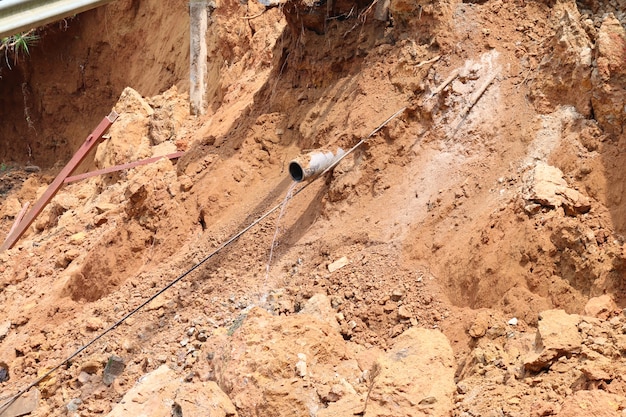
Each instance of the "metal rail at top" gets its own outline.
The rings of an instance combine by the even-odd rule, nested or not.
[[[114,0],[0,0],[0,38],[11,36],[34,28],[39,27],[112,2]]]

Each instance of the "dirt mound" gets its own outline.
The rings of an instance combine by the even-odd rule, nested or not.
[[[66,185],[14,248],[0,255],[0,331],[0,360],[11,378],[0,383],[3,394],[15,392],[57,364],[175,280],[181,280],[38,386],[42,399],[32,415],[141,413],[153,406],[137,398],[158,398],[161,415],[193,415],[206,401],[221,415],[340,415],[570,416],[585,408],[619,416],[626,405],[623,377],[624,330],[623,169],[624,14],[620,2],[392,1],[388,4],[290,1],[284,5],[220,2],[210,9],[208,114],[188,116],[185,41],[160,35],[188,26],[185,6],[177,2],[153,6],[134,1],[116,2],[70,21],[72,40],[55,50],[47,42],[20,73],[3,73],[1,106],[19,117],[0,134],[15,155],[1,174],[0,230],[7,232],[23,204],[39,196],[57,171],[49,168],[76,145],[48,152],[53,134],[67,142],[114,108],[121,115],[87,166],[102,168],[184,150],[186,155]],[[400,109],[399,113],[329,174],[313,182],[289,186],[288,161],[313,148],[350,149]],[[83,50],[90,51],[83,71],[73,69],[60,81],[61,66],[47,64],[53,55],[64,53],[69,62],[86,62]],[[93,115],[59,129],[50,120],[57,113]],[[125,369],[112,381],[106,364],[121,357]],[[21,121],[22,107],[28,108],[34,130]],[[124,47],[137,37],[144,47]],[[56,102],[70,103],[54,112]]]

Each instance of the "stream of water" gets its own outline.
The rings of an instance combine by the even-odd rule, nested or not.
[[[276,226],[272,241],[270,248],[270,252],[266,266],[266,270],[262,288],[261,297],[261,302],[264,303],[266,302],[268,295],[268,284],[270,271],[274,250],[276,246],[278,236],[280,232],[280,222],[286,210],[289,201],[293,196],[294,190],[298,183],[294,181],[288,189],[284,199],[281,205],[279,214],[276,220]]]

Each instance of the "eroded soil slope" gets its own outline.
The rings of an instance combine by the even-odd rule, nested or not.
[[[205,116],[189,117],[185,77],[187,53],[155,53],[178,50],[162,28],[184,25],[180,6],[119,1],[97,12],[119,16],[132,37],[151,29],[146,44],[159,58],[147,63],[143,54],[124,48],[120,56],[94,52],[94,61],[129,68],[97,110],[106,115],[113,105],[120,116],[91,160],[95,169],[184,150],[185,156],[66,185],[15,247],[0,255],[0,364],[9,377],[0,386],[7,397],[28,385],[176,279],[175,284],[30,391],[42,397],[32,415],[195,415],[314,416],[529,416],[621,415],[626,408],[624,295],[626,203],[622,200],[626,39],[623,2],[392,1],[388,4],[291,1],[280,7],[225,1],[214,4],[209,25],[209,107]],[[57,173],[54,168],[33,173],[23,158],[2,174],[1,230],[6,234],[23,203],[34,200]],[[289,160],[313,149],[348,150],[399,110],[398,114],[328,174],[312,182],[293,186],[288,173]],[[86,37],[67,43],[74,50],[98,45],[97,33],[83,28]],[[113,381],[105,367],[113,358],[126,366]],[[62,81],[42,79],[37,91],[58,89]],[[255,220],[284,201],[289,192],[296,195],[259,222]],[[42,133],[55,130],[41,119]],[[100,97],[95,86],[83,94]],[[82,132],[84,123],[67,124]],[[2,136],[16,141],[9,129]]]

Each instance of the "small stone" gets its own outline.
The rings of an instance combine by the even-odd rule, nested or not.
[[[89,317],[86,319],[85,326],[85,330],[89,332],[94,332],[99,330],[103,328],[104,324],[103,320],[97,317]]]
[[[70,412],[76,412],[81,404],[82,404],[82,400],[79,398],[73,398],[66,406],[67,410]]]
[[[303,378],[307,375],[306,355],[302,353],[298,353],[298,357],[299,361],[297,362],[295,366],[297,375]]]
[[[203,331],[201,331],[196,334],[196,339],[200,342],[206,342],[208,338],[205,332]]]
[[[2,340],[7,335],[9,331],[11,326],[11,322],[10,321],[6,321],[1,323],[0,324],[0,340]]]
[[[130,353],[132,353],[136,351],[137,349],[137,347],[133,340],[126,338],[124,340],[123,338],[121,345],[124,350]]]
[[[617,309],[617,305],[615,303],[613,299],[610,294],[606,294],[601,296],[590,298],[584,308],[584,315],[599,318],[605,320],[609,317],[611,313]]]
[[[187,346],[187,345],[189,342],[189,338],[184,338],[184,339],[180,341],[180,345],[183,347]]]
[[[10,379],[9,370],[9,368],[7,364],[3,362],[0,362],[0,383],[7,381]]]
[[[348,258],[344,256],[344,257],[341,258],[328,265],[328,271],[332,273],[346,266],[349,262]]]
[[[432,396],[430,396],[423,399],[418,404],[423,406],[426,405],[431,405],[436,403],[437,402],[437,398]]]
[[[80,372],[80,373],[77,378],[77,380],[80,385],[84,385],[90,382],[91,378],[91,377],[88,373],[84,372]]]
[[[79,232],[69,237],[69,243],[75,245],[81,245],[84,241],[86,237],[86,234],[83,232]]]
[[[403,289],[399,288],[392,291],[391,300],[396,302],[399,301],[404,297],[405,293]]]
[[[512,326],[517,326],[518,322],[518,319],[515,317],[512,318],[506,323]]]
[[[398,316],[402,319],[410,319],[412,316],[412,314],[410,310],[404,305],[403,305],[398,308]]]
[[[479,338],[485,335],[490,326],[490,314],[485,311],[480,311],[477,315],[475,320],[468,331],[470,336],[474,338]]]

